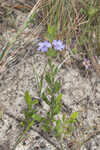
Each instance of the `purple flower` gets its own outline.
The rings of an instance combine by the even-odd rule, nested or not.
[[[60,51],[64,49],[65,45],[63,45],[62,41],[58,40],[57,42],[57,40],[53,40],[52,45],[53,43],[53,45],[56,50],[60,50]]]
[[[47,49],[52,47],[51,43],[50,43],[47,41],[43,42],[41,42],[37,45],[40,46],[36,49],[39,51],[44,52],[48,51],[49,50]]]
[[[84,57],[83,64],[84,65],[86,70],[87,70],[90,65],[90,61],[85,58]]]

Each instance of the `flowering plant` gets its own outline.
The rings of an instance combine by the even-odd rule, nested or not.
[[[61,40],[52,40],[54,39],[55,31],[55,27],[53,26],[48,25],[48,32],[46,34],[46,38],[47,40],[43,42],[40,42],[38,45],[38,46],[37,50],[42,52],[46,52],[47,56],[51,56],[52,57],[56,56],[56,52],[59,51],[60,51],[64,50],[65,46]]]
[[[48,48],[52,48],[53,45],[54,47],[54,49],[58,51],[59,51],[63,50],[65,46],[62,42],[61,40],[56,41],[58,40],[53,40],[52,45],[51,43],[47,41],[41,42],[37,45],[40,46],[36,49],[39,51],[43,52],[47,52],[48,50]]]
[[[43,76],[41,76],[39,81],[36,79],[38,91],[40,102],[38,99],[32,99],[27,90],[25,93],[25,101],[27,105],[27,109],[25,110],[24,111],[25,121],[24,119],[23,124],[26,128],[25,132],[24,133],[33,125],[37,123],[41,124],[41,129],[43,132],[44,133],[46,132],[51,134],[58,139],[58,137],[61,144],[60,145],[61,149],[63,149],[62,147],[64,138],[66,137],[66,134],[72,134],[73,132],[74,123],[76,120],[77,116],[77,112],[71,114],[69,118],[66,117],[66,113],[64,116],[64,113],[60,119],[59,117],[61,110],[62,105],[61,102],[62,94],[60,93],[60,89],[61,85],[59,80],[56,77],[56,75],[59,70],[58,66],[54,66],[56,65],[52,64],[52,60],[51,58],[55,56],[58,51],[60,51],[64,50],[65,46],[62,42],[61,40],[51,40],[54,34],[53,32],[54,30],[49,26],[48,34],[48,38],[46,41],[38,43],[38,47],[37,49],[38,51],[46,53],[48,57],[48,67],[46,68],[44,73]],[[47,106],[48,104],[48,109],[43,117],[38,111],[36,106],[38,106],[39,102],[41,103],[41,107],[42,105],[41,101],[44,101]],[[46,82],[46,86],[44,89],[43,86],[43,82],[45,81]],[[44,80],[43,79],[44,76]]]

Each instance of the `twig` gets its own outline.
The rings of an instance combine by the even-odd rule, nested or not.
[[[93,138],[98,135],[100,135],[100,130],[98,130],[96,131],[90,135],[89,135],[87,139],[80,143],[82,144],[80,144],[81,146],[86,143]]]

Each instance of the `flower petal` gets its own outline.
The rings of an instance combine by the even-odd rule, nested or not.
[[[63,45],[62,41],[58,40],[57,42],[57,40],[53,40],[52,45],[53,43],[53,45],[56,50],[60,50],[64,49],[65,45]]]

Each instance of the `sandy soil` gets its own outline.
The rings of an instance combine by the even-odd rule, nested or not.
[[[16,42],[14,46],[9,52],[9,57],[8,54],[4,62],[4,65],[0,64],[0,112],[2,112],[2,117],[0,121],[0,150],[11,150],[16,141],[18,136],[23,129],[18,126],[19,122],[23,117],[22,109],[26,107],[24,99],[24,94],[27,88],[29,91],[30,95],[34,96],[34,97],[38,96],[37,93],[36,85],[33,68],[34,67],[36,71],[39,75],[42,74],[44,68],[46,63],[47,63],[47,59],[45,55],[41,54],[36,51],[36,47],[39,40],[39,36],[33,36],[33,32],[38,30],[36,25],[31,24],[19,38]],[[64,68],[61,68],[57,76],[57,77],[62,83],[61,91],[63,95],[62,97],[62,101],[65,105],[64,110],[69,114],[75,111],[79,111],[78,121],[79,121],[76,137],[78,138],[79,135],[81,135],[81,139],[87,139],[88,136],[91,139],[86,141],[81,148],[81,150],[100,150],[100,81],[94,71],[91,76],[85,77],[81,77],[80,70],[76,67],[70,66],[72,67],[66,65]],[[35,125],[34,129],[30,130],[27,134],[25,140],[23,141],[17,146],[16,150],[52,150],[56,149],[54,145],[49,141],[53,139],[47,137],[43,137],[40,133],[37,127]],[[20,26],[28,15],[18,11],[16,20]],[[8,27],[8,37],[11,38],[16,32],[15,28]],[[1,49],[4,45],[5,39],[6,34],[5,29],[2,34],[2,39],[1,37],[2,44]],[[67,150],[72,150],[68,146],[68,141],[64,141],[67,145]],[[15,61],[11,61],[12,56],[16,56]],[[42,26],[38,31],[40,32],[42,30]],[[55,65],[59,63],[55,61]],[[55,145],[58,144],[54,141]]]

